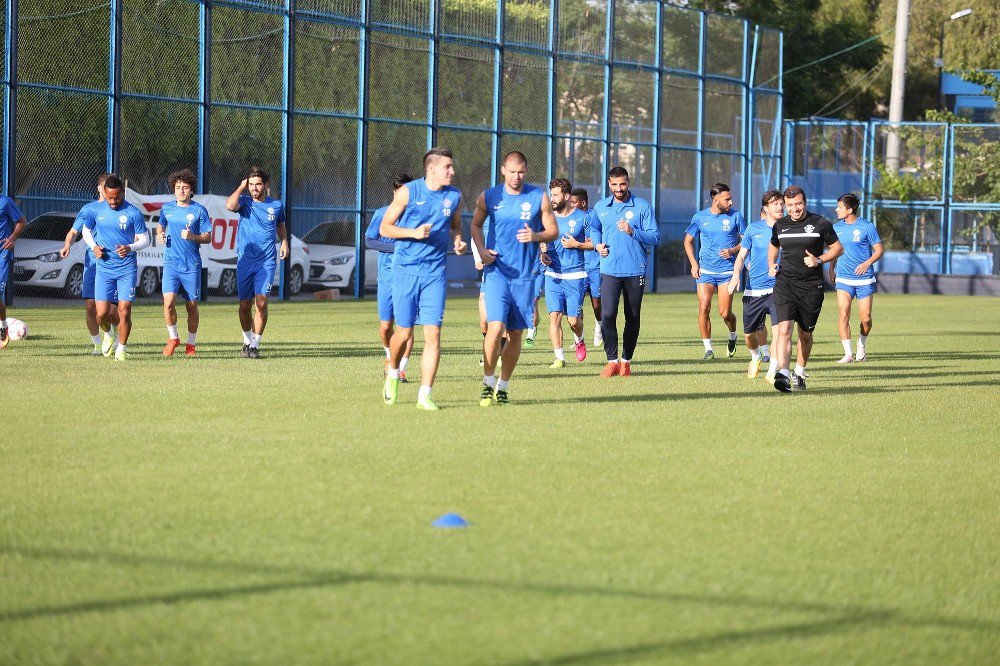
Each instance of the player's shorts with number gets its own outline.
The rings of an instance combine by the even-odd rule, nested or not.
[[[445,308],[447,281],[444,273],[425,274],[421,273],[411,273],[396,267],[393,272],[392,289],[392,303],[396,326],[409,329],[415,325],[427,325],[438,326],[442,325]]]
[[[536,295],[536,278],[516,279],[506,278],[498,269],[486,273],[484,279],[484,289],[487,319],[488,322],[498,321],[503,323],[508,330],[524,330],[532,327]]]
[[[107,268],[98,261],[96,268],[94,287],[94,297],[95,301],[112,302],[123,301],[130,302],[135,299],[137,276],[137,267],[134,265],[112,270]]]
[[[276,259],[261,261],[246,261],[241,259],[237,261],[238,300],[253,300],[255,295],[269,296],[276,269]]]
[[[557,278],[547,274],[545,288],[545,304],[548,312],[560,312],[570,317],[580,317],[582,313],[582,307],[587,287],[587,278],[571,279]]]
[[[166,265],[163,270],[162,283],[161,289],[163,294],[171,293],[181,295],[188,301],[199,301],[201,292],[201,270],[189,271],[178,271]]]

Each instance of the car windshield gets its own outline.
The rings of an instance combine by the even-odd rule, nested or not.
[[[333,223],[325,223],[317,226],[312,229],[303,237],[303,241],[308,244],[333,244],[332,234],[334,227]]]
[[[63,241],[72,226],[74,219],[73,217],[53,215],[44,215],[30,221],[25,227],[21,237],[25,239],[31,239],[55,241]]]
[[[353,245],[353,236],[356,224],[352,221],[331,221],[320,224],[309,231],[302,239],[306,244],[327,245]]]

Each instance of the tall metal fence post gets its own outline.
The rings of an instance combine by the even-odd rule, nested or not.
[[[546,183],[552,180],[555,176],[557,160],[558,142],[554,137],[557,131],[558,118],[557,86],[558,48],[558,0],[550,0],[550,13],[548,41],[549,48],[548,89],[547,101],[548,105],[547,121],[548,133],[547,139],[548,157],[549,155],[546,177]]]
[[[293,176],[294,109],[295,51],[295,0],[285,0],[283,16],[284,39],[283,58],[283,98],[282,121],[281,196],[281,200],[284,206],[286,235],[290,251],[281,264],[279,300],[288,300],[290,296],[289,286],[291,269],[292,223],[288,195],[290,190],[289,181]],[[302,276],[303,283],[309,279],[307,273]]]
[[[359,208],[356,218],[355,231],[355,255],[356,259],[354,277],[355,282],[354,297],[361,298],[364,294],[364,285],[366,280],[364,254],[364,223],[368,205],[367,172],[368,168],[369,112],[370,99],[368,79],[370,75],[371,5],[372,0],[362,0],[361,7],[362,12],[359,45],[359,59],[361,66],[361,75],[359,79],[359,104],[360,120],[358,124],[358,155],[356,177],[356,198]]]
[[[754,27],[754,37],[751,45],[749,38],[749,22],[744,20],[744,75],[743,146],[743,185],[741,195],[741,208],[745,217],[749,217],[748,223],[757,217],[751,215],[751,196],[753,184],[753,143],[754,121],[757,95],[754,85],[757,63],[757,49],[760,29],[759,25]],[[750,48],[749,69],[746,54],[748,49]]]
[[[491,136],[491,159],[489,172],[491,175],[487,187],[493,186],[495,180],[496,166],[499,163],[502,137],[501,130],[502,123],[503,77],[503,71],[506,54],[505,42],[506,38],[503,16],[505,8],[505,0],[498,0],[497,6],[498,18],[495,28],[495,38],[497,45],[495,53],[493,77],[492,117],[493,121]],[[550,0],[551,4],[557,0]]]
[[[946,274],[952,274],[951,258],[953,242],[952,207],[955,146],[954,136],[955,126],[949,122],[944,127],[944,138],[942,150],[943,169],[942,174],[943,181],[942,186],[943,195],[942,200],[943,204],[941,230],[942,236],[941,249],[942,253],[941,260],[941,273]]]
[[[696,152],[695,186],[697,201],[696,208],[700,207],[702,200],[702,195],[704,184],[703,168],[704,164],[704,105],[706,65],[706,51],[708,34],[707,29],[707,11],[700,11],[699,34],[698,89]]]
[[[660,190],[659,183],[660,141],[662,66],[662,47],[663,3],[656,3],[656,22],[654,42],[654,59],[655,65],[652,116],[652,157],[651,161],[652,175],[651,202],[655,221],[659,226],[660,212]],[[657,289],[658,261],[659,254],[658,248],[654,246],[650,266],[650,288],[654,293]]]
[[[199,192],[208,192],[212,186],[209,176],[210,162],[210,135],[211,66],[211,5],[210,0],[202,0],[199,4],[199,117],[197,159],[197,168],[198,188]]]
[[[2,186],[4,194],[13,197],[16,193],[16,175],[17,99],[17,82],[18,0],[7,0],[5,11],[5,82],[3,157],[3,178]],[[6,291],[12,295],[13,288]]]
[[[603,135],[605,144],[604,149],[606,157],[605,172],[602,176],[602,182],[604,182],[604,193],[601,198],[605,197],[608,190],[606,176],[608,169],[619,165],[613,160],[612,139],[612,95],[613,85],[612,78],[613,74],[611,65],[613,56],[614,8],[615,0],[609,0],[607,4],[605,44],[604,55],[604,94],[603,107],[604,131]]]
[[[121,91],[122,85],[121,70],[122,8],[123,0],[110,0],[110,24],[108,104],[107,165],[108,172],[117,173],[120,165],[121,102]]]
[[[440,73],[440,56],[439,52],[441,43],[440,26],[440,19],[441,5],[439,0],[429,0],[431,41],[428,63],[427,117],[429,125],[427,135],[427,149],[434,147],[437,143],[437,121],[439,97],[438,84]]]

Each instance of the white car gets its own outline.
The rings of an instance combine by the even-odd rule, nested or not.
[[[337,240],[342,240],[349,229],[353,235],[354,222],[335,222],[329,221],[318,225],[305,234],[304,239],[310,249],[310,267],[308,285],[319,288],[337,288],[344,292],[353,292],[356,260],[355,248],[351,246],[336,244]],[[377,284],[377,268],[378,252],[371,250],[365,250],[365,289],[374,289]]]
[[[66,234],[71,228],[77,215],[67,212],[50,212],[36,217],[29,221],[14,248],[14,260],[11,280],[19,286],[39,287],[60,290],[66,298],[80,298],[82,294],[84,257],[88,249],[84,243],[74,243],[69,254],[65,259],[60,256]]]

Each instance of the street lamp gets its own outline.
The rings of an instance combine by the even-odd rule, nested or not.
[[[939,46],[939,55],[935,63],[939,70],[939,107],[941,111],[945,110],[943,90],[943,75],[944,59],[943,55],[945,34],[945,28],[950,22],[964,18],[973,14],[972,8],[966,8],[951,14],[948,20],[942,21],[940,25]]]

